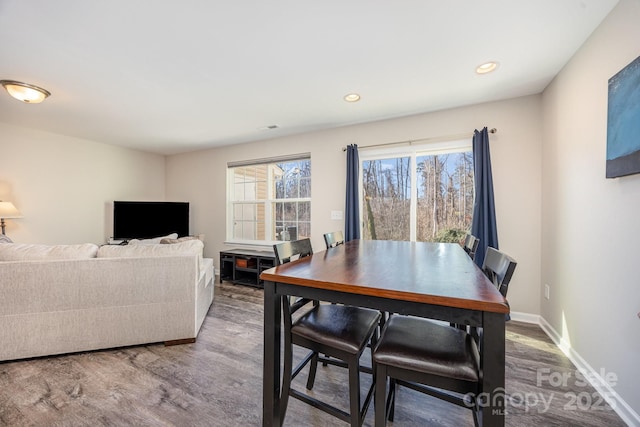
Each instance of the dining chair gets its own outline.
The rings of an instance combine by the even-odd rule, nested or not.
[[[344,239],[342,231],[333,231],[335,232],[326,233],[324,234],[324,238],[326,246],[327,249],[335,247],[339,245],[344,244]]]
[[[368,341],[377,342],[377,327],[380,315],[378,311],[368,309],[335,304],[324,304],[317,301],[304,298],[293,298],[288,296],[283,298],[284,350],[282,394],[279,419],[284,420],[289,396],[295,398],[357,427],[361,426],[368,407],[372,400],[375,384],[374,379],[362,405],[360,390],[360,371],[365,369],[360,366],[360,359]],[[313,388],[319,360],[329,364],[349,368],[349,413],[343,410],[297,390],[292,387],[292,381],[310,361],[309,375],[305,386],[309,391]],[[274,245],[274,249],[277,265],[297,260],[313,254],[309,238],[296,241],[289,241]],[[293,364],[293,344],[311,350],[294,369]]]
[[[393,314],[387,321],[373,354],[377,382],[375,396],[376,425],[385,425],[386,419],[393,421],[395,406],[396,389],[399,384],[472,410],[474,423],[478,425],[477,404],[474,398],[479,394],[481,373],[479,367],[482,336],[482,328],[453,327],[421,318]],[[487,277],[505,297],[516,266],[516,260],[494,248],[488,247],[482,269]],[[387,378],[391,378],[388,397],[386,393]]]
[[[344,244],[344,239],[342,231],[335,231],[333,232],[325,233],[324,236],[326,247],[328,249]],[[381,315],[379,323],[379,330],[381,330],[388,315],[386,312],[380,311],[380,315]],[[326,362],[322,364],[326,367]]]
[[[487,247],[487,249],[483,263],[482,269],[485,274],[506,299],[508,287],[518,262],[514,259],[505,253],[498,250],[492,247]]]
[[[479,243],[479,239],[475,236],[471,234],[467,234],[465,238],[465,242],[464,243],[463,248],[472,260],[475,260],[475,256]]]
[[[375,409],[376,425],[386,425],[386,420],[393,421],[395,407],[396,387],[401,385],[415,390],[473,410],[474,425],[478,425],[476,410],[477,406],[474,398],[480,391],[479,351],[476,339],[465,330],[438,323],[422,318],[400,315],[392,315],[387,321],[381,337],[374,351],[373,358],[376,374]],[[388,398],[386,393],[387,378],[391,378]]]
[[[487,247],[487,249],[483,263],[482,270],[489,279],[506,299],[509,285],[517,264],[516,260],[506,254],[492,247]],[[505,316],[507,321],[510,320],[510,315],[508,312]],[[509,305],[508,300],[506,305]]]
[[[475,260],[475,256],[479,243],[479,239],[475,236],[471,234],[466,234],[465,239],[463,246],[464,250],[472,260]],[[462,329],[466,329],[466,326],[454,323],[450,323],[450,326],[455,327]]]

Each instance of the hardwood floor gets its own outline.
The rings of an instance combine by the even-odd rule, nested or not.
[[[196,343],[168,347],[158,344],[35,359],[0,363],[0,426],[260,426],[262,416],[262,294],[260,290],[225,283],[217,286],[214,302]],[[506,383],[508,402],[507,426],[624,426],[622,420],[604,403],[590,386],[582,384],[572,365],[538,327],[513,321],[508,323]],[[394,426],[451,426],[472,425],[471,412],[401,387],[397,396]],[[334,366],[319,369],[313,393],[347,409],[346,370]],[[322,426],[347,424],[292,398],[285,421],[286,426]],[[369,408],[365,425],[373,426],[374,405]],[[303,390],[307,375],[303,372],[294,383]],[[558,384],[562,373],[569,380],[564,384]],[[363,375],[363,390],[371,383]]]

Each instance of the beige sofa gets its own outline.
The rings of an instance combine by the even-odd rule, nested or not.
[[[164,244],[129,246],[64,245],[52,246],[4,243],[0,245],[0,361],[157,342],[172,343],[194,341],[214,298],[213,260],[202,258],[203,243],[197,239],[173,244]]]

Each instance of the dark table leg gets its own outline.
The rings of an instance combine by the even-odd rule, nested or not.
[[[281,330],[281,296],[275,294],[275,283],[264,281],[264,330],[263,385],[263,427],[281,426],[281,420],[279,419],[280,393],[280,352]]]
[[[505,314],[484,312],[483,317],[483,337],[481,361],[481,366],[483,370],[483,389],[478,399],[480,424],[482,427],[492,426],[504,427],[505,423],[506,408],[505,403]]]

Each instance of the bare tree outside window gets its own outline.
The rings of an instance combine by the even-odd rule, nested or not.
[[[471,225],[474,192],[473,175],[473,163],[471,151],[463,151],[401,157],[363,161],[363,238],[375,240],[411,240],[411,228],[414,227],[415,241],[459,242],[470,229]],[[411,224],[411,204],[416,203],[415,224]],[[415,167],[416,183],[411,183],[412,171]],[[412,192],[413,185],[416,191]]]
[[[411,197],[410,192],[410,157],[405,157],[368,161],[363,162],[364,208],[363,210],[364,220],[363,235],[365,239],[376,240],[409,240],[410,234],[410,224],[409,219]]]
[[[418,185],[417,208],[417,241],[426,241],[455,242],[460,241],[470,229],[472,216],[474,190],[473,179],[473,164],[471,152],[461,152],[417,157],[417,175]]]

